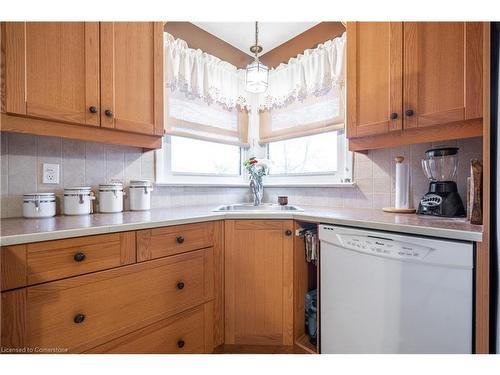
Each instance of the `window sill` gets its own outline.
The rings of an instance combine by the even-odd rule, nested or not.
[[[292,182],[288,183],[282,182],[284,183],[265,183],[263,188],[273,188],[277,187],[298,188],[331,188],[335,187],[340,188],[349,188],[357,186],[355,183],[329,183],[325,182],[313,183],[315,182],[309,183],[294,183]]]
[[[352,188],[357,185],[354,183],[264,183],[264,188],[333,188]],[[156,182],[154,186],[167,187],[225,187],[244,188],[248,188],[249,186],[248,182],[234,183],[215,182],[211,183],[202,182],[198,183],[192,182]]]
[[[154,186],[173,187],[236,187],[234,188],[241,187],[249,187],[248,183],[240,182],[242,183],[234,182],[198,182],[200,183],[194,182],[156,182]]]

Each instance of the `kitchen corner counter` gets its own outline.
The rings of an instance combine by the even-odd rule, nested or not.
[[[166,226],[225,219],[292,219],[313,222],[342,225],[403,233],[478,242],[482,241],[482,226],[472,225],[464,219],[451,219],[388,213],[378,209],[322,208],[310,206],[300,206],[305,210],[301,212],[213,212],[214,206],[161,209],[141,212],[127,212],[116,214],[96,214],[84,216],[61,216],[45,219],[32,219],[16,218],[2,219],[0,223],[0,245],[2,246],[36,242],[91,235],[145,229]]]

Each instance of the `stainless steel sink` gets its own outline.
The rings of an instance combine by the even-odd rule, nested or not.
[[[223,205],[218,207],[213,211],[224,212],[271,212],[294,211],[303,211],[303,209],[293,205],[287,205],[283,206],[276,204],[265,203],[257,206],[247,203],[239,204]]]

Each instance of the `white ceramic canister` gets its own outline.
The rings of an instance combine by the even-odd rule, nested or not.
[[[120,182],[112,182],[105,184],[99,184],[99,212],[104,213],[117,213],[123,211],[123,199],[124,195],[123,188],[123,184]]]
[[[128,197],[129,195],[129,206],[130,210],[134,211],[138,211],[149,210],[151,207],[151,193],[153,190],[152,183],[148,180],[132,180],[130,181]]]
[[[32,193],[28,194],[24,194],[23,199],[23,217],[28,218],[46,218],[55,216],[56,212],[56,199],[54,193]]]
[[[64,206],[63,211],[64,215],[89,215],[92,211],[92,203],[91,201],[95,198],[91,191],[91,187],[69,187],[64,189]]]

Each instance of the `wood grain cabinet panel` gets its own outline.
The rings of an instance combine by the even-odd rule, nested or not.
[[[5,246],[0,249],[2,258],[1,277],[1,287],[2,291],[83,274],[118,267],[136,262],[135,232],[123,232],[119,233],[90,236],[12,246]]]
[[[6,77],[2,90],[2,131],[18,132],[152,148],[160,148],[163,131],[163,23],[159,22],[2,22],[2,76]]]
[[[18,315],[22,320],[14,327],[2,330],[2,344],[8,347],[21,344],[28,347],[51,348],[64,348],[71,352],[82,352],[209,301],[213,298],[213,249],[209,248],[184,254],[66,279],[20,289],[26,292],[25,299],[12,297],[17,290],[2,293],[3,306],[8,311],[15,310],[14,304],[23,310]],[[8,341],[15,337],[14,344]]]
[[[72,123],[98,126],[100,122],[98,114],[88,111],[91,106],[99,108],[99,23],[73,22],[26,22],[25,27],[25,36],[26,54],[25,58],[26,70],[26,114],[33,117],[48,119]],[[17,62],[22,65],[22,61]]]
[[[283,220],[226,220],[225,225],[225,344],[274,345],[293,345],[293,221]]]
[[[405,22],[404,27],[404,109],[405,114],[404,125],[405,129],[432,126],[482,117],[482,23],[452,22]]]
[[[101,95],[102,101],[101,120],[102,126],[131,132],[162,135],[163,131],[163,30],[162,23],[145,22],[103,22],[101,26]]]
[[[201,223],[189,224],[151,229],[137,231],[137,260],[139,262],[195,250],[214,246],[215,226],[214,222]]]
[[[135,232],[130,232],[118,233],[44,242],[27,245],[27,284],[30,285],[98,271],[134,263],[136,258],[135,249]]]
[[[211,312],[211,303],[206,304],[187,311],[116,339],[88,351],[86,353],[113,354],[196,354],[211,353],[213,349],[211,342],[211,331],[206,332],[206,326],[210,326],[212,323],[210,316],[206,314]]]
[[[401,145],[482,136],[483,98],[483,36],[486,24],[478,22],[413,22],[395,23],[373,22],[354,22],[347,25],[347,134],[350,150],[354,151],[397,146]]]
[[[402,129],[401,113],[402,101],[402,58],[403,24],[399,22],[353,22],[347,24],[347,79],[348,137],[353,138],[386,133],[390,131]]]

